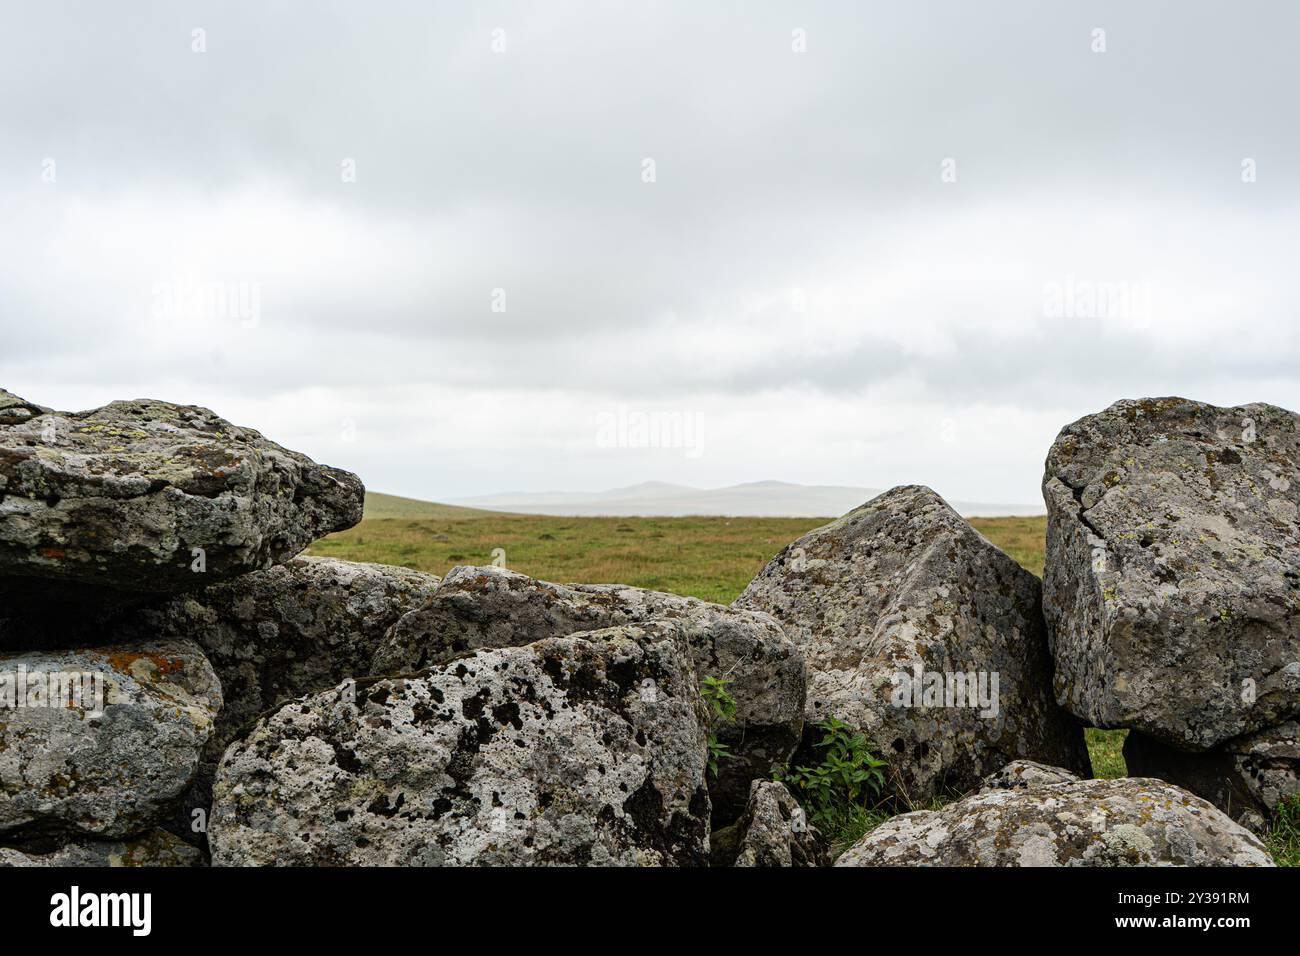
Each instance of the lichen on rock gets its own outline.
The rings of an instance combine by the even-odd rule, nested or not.
[[[221,703],[221,687],[203,653],[193,642],[176,640],[79,650],[0,655],[0,680],[26,686],[26,700],[4,710],[0,725],[0,838],[8,840],[35,834],[61,833],[123,838],[157,825],[168,816],[172,804],[191,782]]]
[[[836,861],[836,866],[1033,866],[1058,867],[1173,866],[1274,866],[1273,861],[1259,839],[1204,800],[1162,781],[1138,778],[1092,780],[980,792],[936,811],[922,811],[896,816],[876,828]]]
[[[771,613],[805,654],[809,676],[806,721],[809,728],[832,716],[865,733],[889,763],[888,792],[906,801],[923,801],[943,792],[959,792],[975,787],[983,776],[1022,756],[1086,773],[1090,771],[1081,728],[1050,696],[1051,665],[1042,622],[1039,581],[980,535],[930,488],[906,485],[888,491],[832,523],[802,536],[777,555],[736,600],[735,607]],[[932,700],[928,691],[938,684],[946,693]],[[982,685],[989,707],[977,699]]]
[[[323,466],[267,440],[255,430],[234,426],[207,409],[151,400],[121,401],[88,412],[60,413],[27,403],[6,392],[0,395],[0,646],[16,646],[25,634],[39,633],[61,609],[75,604],[78,614],[64,615],[64,626],[103,608],[128,604],[135,597],[191,590],[288,560],[319,536],[355,525],[362,515],[364,489],[355,474]]]
[[[1049,514],[1043,603],[1055,665],[1055,691],[1060,703],[1093,726],[1131,728],[1181,750],[1199,751],[1300,714],[1300,416],[1265,403],[1223,408],[1179,398],[1123,400],[1062,429],[1047,457],[1043,491]]]
[[[270,715],[227,751],[218,770],[209,838],[214,865],[703,865],[708,855],[709,796],[705,786],[706,732],[688,641],[676,622],[620,627],[470,654],[416,676],[384,678],[303,698]]]
[[[733,721],[715,721],[710,730],[732,751],[709,782],[716,824],[732,821],[743,811],[753,779],[770,779],[775,769],[783,769],[801,738],[807,677],[802,653],[770,616],[662,592],[614,584],[554,584],[495,567],[458,567],[451,570],[427,602],[395,623],[379,646],[371,669],[377,674],[407,671],[432,665],[469,650],[518,646],[542,639],[633,623],[670,620],[680,626],[689,644],[698,676],[722,679],[737,705]]]

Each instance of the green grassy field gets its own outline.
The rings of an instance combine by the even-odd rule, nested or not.
[[[404,519],[443,520],[461,520],[491,516],[493,512],[436,503],[372,492],[367,492],[365,498],[364,515],[366,520]]]
[[[729,604],[768,561],[789,542],[830,519],[692,517],[688,518],[576,518],[501,514],[368,493],[365,520],[354,529],[319,540],[309,553],[408,567],[440,575],[457,565],[490,564],[495,549],[503,549],[507,567],[546,580],[561,582],[622,583],[687,595]],[[1043,574],[1046,517],[972,518],[977,530],[1035,575]],[[1095,777],[1114,778],[1127,774],[1122,752],[1125,731],[1087,730],[1086,737]],[[1300,864],[1300,812],[1299,808],[1281,820],[1268,842],[1280,864]]]
[[[622,583],[729,603],[781,548],[808,530],[825,523],[824,519],[692,518],[571,518],[493,513],[416,502],[379,495],[367,495],[366,518],[357,528],[317,541],[309,553],[408,567],[440,575],[457,565],[491,564],[494,550],[503,548],[507,567],[529,575],[558,582]]]

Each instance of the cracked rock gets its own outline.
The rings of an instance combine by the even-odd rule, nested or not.
[[[1131,728],[1175,748],[1196,752],[1300,714],[1300,477],[1297,473],[1300,416],[1264,403],[1225,409],[1180,398],[1122,400],[1063,429],[1048,454],[1043,489],[1049,516],[1043,603],[1055,664],[1057,700],[1086,722],[1104,728]]]

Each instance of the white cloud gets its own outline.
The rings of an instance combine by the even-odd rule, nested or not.
[[[994,19],[956,4],[931,20],[902,9],[867,19],[855,6],[828,3],[808,15],[809,53],[791,54],[786,8],[755,5],[744,21],[671,3],[626,20],[606,10],[506,5],[497,10],[365,16],[325,3],[314,20],[194,7],[209,17],[209,53],[196,58],[164,7],[120,37],[92,6],[76,21],[36,11],[0,42],[0,76],[31,91],[1,104],[0,384],[41,403],[73,408],[144,394],[203,405],[329,462],[355,468],[375,488],[434,498],[548,488],[592,489],[654,478],[703,485],[772,478],[826,484],[930,483],[954,499],[1033,502],[1047,445],[1061,425],[1124,396],[1178,393],[1223,403],[1261,400],[1300,407],[1294,270],[1299,144],[1280,71],[1295,71],[1283,36],[1296,11],[1225,21],[1192,4],[1177,22],[1118,4],[1097,13],[1112,25],[1104,58],[1087,53],[1076,17],[1009,2],[1023,16]],[[699,414],[707,434],[702,456],[596,445],[591,424],[599,411],[619,408]],[[1260,182],[1240,182],[1240,157],[1259,157]],[[39,181],[40,157],[59,157],[57,183]],[[508,53],[489,51],[490,29],[505,24]],[[940,182],[942,157],[957,157],[958,182]],[[357,157],[357,183],[341,182],[338,163]],[[658,182],[639,181],[643,157],[656,157]],[[1243,85],[1240,97],[1224,96],[1225,75]],[[493,290],[505,290],[506,312],[491,311]]]

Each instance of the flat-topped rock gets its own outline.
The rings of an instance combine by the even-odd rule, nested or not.
[[[770,612],[805,654],[809,684],[805,720],[811,725],[833,716],[870,736],[879,755],[889,761],[888,785],[894,795],[914,800],[974,788],[985,775],[1021,757],[1086,773],[1090,772],[1081,728],[1051,697],[1051,667],[1041,614],[1039,581],[985,539],[929,488],[907,485],[886,492],[833,523],[809,532],[779,553],[736,600],[735,607]]]
[[[5,393],[0,398],[0,617],[15,623],[71,601],[93,604],[117,596],[163,594],[195,589],[288,560],[320,536],[355,525],[361,519],[364,489],[356,475],[320,465],[263,437],[259,432],[233,425],[206,409],[151,400],[115,402],[90,412],[52,412]]]
[[[1097,727],[1132,728],[1181,750],[1204,750],[1229,739],[1282,722],[1300,710],[1300,415],[1262,403],[1225,409],[1180,398],[1124,400],[1063,428],[1048,454],[1043,489],[1049,516],[1043,603],[1055,662],[1056,693],[1061,704]]]

